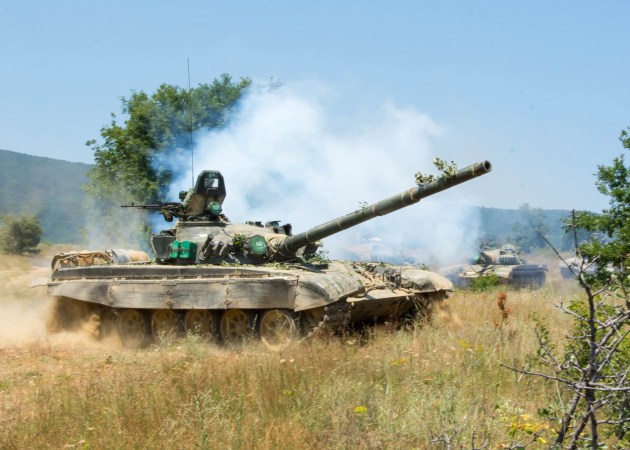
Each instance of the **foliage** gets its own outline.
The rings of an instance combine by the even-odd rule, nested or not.
[[[495,274],[488,274],[471,279],[469,287],[471,291],[476,292],[482,292],[490,290],[495,287],[499,285],[499,277]]]
[[[36,216],[28,215],[23,215],[19,216],[7,215],[2,218],[3,225],[0,231],[0,244],[4,253],[15,254],[19,254],[36,251],[36,248],[40,241],[43,230]]]
[[[313,264],[326,263],[330,262],[329,252],[323,248],[324,245],[322,241],[318,241],[308,245],[304,250],[304,258],[307,263]]]
[[[189,90],[163,83],[151,97],[142,91],[135,92],[128,98],[122,98],[122,111],[128,118],[122,126],[113,118],[111,125],[102,129],[101,134],[104,141],[101,145],[94,140],[87,142],[94,152],[96,165],[89,173],[91,181],[87,191],[98,197],[113,198],[118,202],[129,199],[141,203],[163,201],[164,190],[172,176],[165,161],[180,157],[190,148],[190,133],[200,129],[217,129],[226,125],[244,91],[252,83],[246,78],[235,84],[229,75],[225,74],[211,84],[203,84]]]
[[[626,335],[626,339],[621,339],[610,354],[604,354],[598,362],[601,367],[599,375],[602,379],[614,380],[620,376],[627,376],[627,371],[630,366],[630,340],[627,336],[630,331],[630,324],[627,323],[615,331]],[[596,397],[602,399],[605,395],[609,396],[608,401],[602,402],[602,415],[622,421],[613,425],[612,430],[607,430],[609,434],[613,434],[620,438],[626,438],[630,444],[630,392],[612,395],[608,394],[597,394]],[[584,367],[590,364],[591,352],[590,340],[585,339],[571,341],[566,351],[570,358],[574,358],[579,366]],[[619,306],[610,305],[602,305],[594,311],[597,324],[602,324],[619,315]],[[579,317],[589,317],[588,304],[582,301],[573,301],[568,308]],[[575,329],[573,335],[578,336],[588,336],[590,331],[588,322],[577,320],[574,325]],[[601,326],[595,329],[595,341],[603,344],[608,338],[605,333],[611,331]],[[604,364],[604,358],[609,360]]]
[[[557,350],[545,334],[539,334],[540,349],[537,356],[551,371],[534,372],[527,368],[516,370],[524,374],[537,376],[553,381],[563,388],[560,407],[555,409],[559,425],[555,444],[557,448],[589,447],[596,450],[602,443],[602,434],[615,437],[620,448],[626,448],[630,441],[630,297],[628,291],[630,281],[627,270],[630,254],[630,172],[622,155],[614,159],[612,166],[599,166],[596,185],[601,192],[609,197],[610,208],[599,214],[584,212],[573,214],[566,227],[573,232],[577,256],[596,268],[594,273],[587,273],[584,264],[578,267],[577,280],[587,296],[585,300],[572,302],[569,307],[559,304],[559,308],[574,319],[574,327],[563,353]],[[590,235],[590,239],[577,245],[578,230],[586,230]],[[622,131],[621,140],[626,149],[630,148],[627,131]]]
[[[416,173],[415,176],[416,184],[420,186],[436,181],[440,178],[451,178],[456,175],[457,171],[457,165],[452,161],[449,163],[437,157],[433,161],[434,166],[436,167],[441,174],[439,178],[431,174],[427,175],[420,172]]]
[[[365,209],[369,206],[369,203],[365,201],[360,201],[359,204],[359,208],[356,210],[354,211],[358,212],[361,211]]]
[[[572,308],[577,317],[589,319],[578,321],[575,335],[589,337],[573,345],[570,350],[582,367],[596,365],[597,371],[591,374],[592,382],[601,382],[623,388],[617,392],[593,392],[592,402],[600,402],[605,417],[609,419],[613,427],[612,433],[630,443],[630,384],[627,378],[630,365],[630,279],[627,272],[630,262],[630,168],[626,165],[624,153],[615,158],[610,166],[598,166],[596,186],[601,193],[609,197],[609,207],[600,214],[585,212],[576,213],[568,223],[568,228],[575,231],[586,230],[592,237],[578,246],[578,256],[591,263],[595,268],[594,273],[580,273],[580,281],[587,293],[589,301],[587,305],[573,304]],[[630,149],[630,138],[627,130],[622,130],[620,140],[625,149]]]
[[[578,212],[573,219],[568,222],[567,227],[572,230],[587,230],[591,235],[591,239],[580,244],[579,249],[581,256],[590,261],[595,261],[597,270],[595,276],[588,280],[594,282],[599,286],[615,281],[626,294],[629,286],[629,281],[626,275],[630,263],[630,167],[626,166],[623,154],[614,159],[612,166],[598,166],[598,180],[596,184],[599,191],[610,198],[610,207],[599,214],[595,214],[587,212]],[[621,134],[620,140],[625,148],[630,150],[630,138],[625,130]],[[609,270],[612,266],[616,270]]]
[[[512,226],[514,235],[512,241],[522,252],[529,253],[536,249],[545,247],[546,243],[541,234],[547,234],[548,227],[545,221],[545,215],[541,208],[532,208],[529,204],[525,203],[519,207],[520,220]]]
[[[247,235],[238,233],[236,233],[232,238],[232,252],[237,253],[244,253],[246,248],[247,242]]]

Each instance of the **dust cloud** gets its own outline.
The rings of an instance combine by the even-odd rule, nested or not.
[[[49,272],[45,267],[32,267],[30,260],[24,257],[0,255],[0,281],[2,288],[0,292],[0,347],[23,344],[30,341],[43,339],[45,332],[45,320],[48,305],[45,296],[45,287],[30,287],[39,278],[45,279]]]
[[[52,299],[47,296],[45,284],[50,275],[50,259],[46,256],[31,257],[0,255],[0,284],[3,288],[0,292],[0,349],[33,344],[72,346],[73,345],[98,345],[89,329],[89,323],[81,326],[74,332],[67,332],[52,334],[48,334],[48,327],[54,303]]]
[[[0,299],[2,313],[0,316],[0,347],[25,344],[29,342],[41,340],[45,335],[45,323],[47,311],[45,305],[45,299],[38,303],[32,302],[26,302],[20,299],[13,298],[3,295]]]
[[[237,115],[229,127],[197,136],[194,151],[194,172],[206,169],[220,170],[225,177],[228,194],[224,206],[224,212],[233,222],[279,220],[293,225],[294,233],[298,233],[415,186],[415,172],[438,174],[432,162],[435,157],[445,158],[432,144],[444,131],[433,119],[414,108],[387,103],[372,111],[358,111],[354,118],[339,117],[329,88],[314,84],[285,85],[278,89],[253,91],[242,101]],[[379,254],[381,260],[407,257],[418,263],[444,264],[459,257],[463,249],[474,249],[479,229],[479,219],[470,208],[460,207],[467,190],[457,187],[457,200],[445,209],[443,200],[454,196],[440,194],[410,207],[370,221],[324,240],[324,248],[331,258],[350,258],[367,259]],[[173,173],[181,175],[173,184],[169,198],[176,199],[179,191],[189,189],[191,181],[190,160],[174,161]],[[461,168],[476,161],[458,161]]]

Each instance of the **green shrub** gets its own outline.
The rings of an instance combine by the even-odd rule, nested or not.
[[[489,290],[499,285],[499,277],[494,274],[487,274],[471,280],[470,285],[470,290],[474,292],[481,292]]]
[[[0,245],[3,252],[10,254],[22,254],[28,252],[35,252],[43,231],[38,219],[34,216],[30,215],[12,216],[14,215],[7,215],[2,217],[2,228],[0,228]]]

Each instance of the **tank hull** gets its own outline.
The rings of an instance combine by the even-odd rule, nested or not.
[[[493,275],[497,277],[499,284],[511,286],[518,289],[523,288],[540,288],[544,286],[546,281],[547,268],[543,265],[535,264],[523,264],[519,265],[469,265],[459,266],[455,268],[449,268],[439,271],[452,281],[455,286],[463,288],[469,287],[472,281],[481,277]]]

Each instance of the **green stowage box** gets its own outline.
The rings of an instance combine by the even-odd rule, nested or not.
[[[193,242],[189,241],[184,241],[180,242],[175,240],[171,245],[171,252],[169,257],[172,259],[195,259],[196,254],[197,244]]]
[[[179,257],[185,259],[194,259],[196,255],[197,244],[193,242],[189,241],[184,241],[180,243],[179,252]]]
[[[180,243],[179,241],[175,241],[170,244],[171,251],[169,257],[169,258],[174,259],[178,258],[179,256],[179,249]]]

